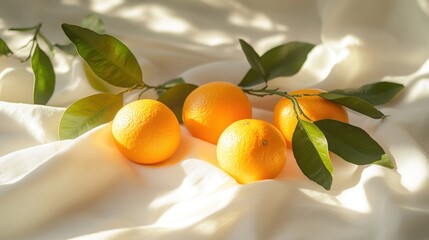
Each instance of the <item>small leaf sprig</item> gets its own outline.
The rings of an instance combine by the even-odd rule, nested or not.
[[[30,49],[26,58],[19,60],[22,62],[27,62],[31,57],[31,65],[33,70],[34,76],[33,103],[38,104],[46,105],[54,93],[56,80],[54,68],[49,56],[54,54],[56,48],[60,49],[65,52],[76,56],[75,46],[71,43],[63,45],[59,44],[54,44],[41,32],[42,24],[40,23],[34,26],[30,27],[9,28],[10,31],[27,32],[33,32],[32,38],[26,43],[15,51],[15,53],[12,51],[4,40],[0,38],[0,56],[4,56],[8,57],[13,55],[17,52],[22,50],[30,46]],[[104,30],[104,25],[101,19],[96,14],[90,14],[83,19],[81,23],[82,26],[96,31],[103,32]],[[50,55],[43,51],[41,45],[45,45],[49,49]]]
[[[29,32],[33,31],[33,36],[27,43],[20,47],[17,51],[19,51],[31,45],[30,50],[28,55],[25,59],[21,59],[21,62],[27,62],[31,57],[31,64],[34,74],[33,102],[36,104],[46,105],[49,100],[54,93],[55,85],[55,75],[53,66],[49,57],[42,49],[40,46],[41,42],[47,45],[52,53],[54,46],[45,36],[41,31],[42,24],[40,23],[35,26],[31,27],[17,28],[10,28],[9,31]],[[0,56],[6,56],[8,57],[15,54],[7,45],[3,39],[0,39]]]
[[[304,43],[293,43],[295,52],[281,51],[275,48],[270,50],[261,57],[256,52],[250,45],[243,40],[239,40],[243,51],[251,67],[246,76],[239,84],[246,93],[260,97],[271,95],[277,95],[287,98],[292,102],[297,120],[297,125],[292,137],[292,149],[298,165],[304,174],[311,180],[317,183],[327,190],[331,189],[333,168],[329,154],[329,150],[346,161],[357,165],[376,164],[389,168],[394,168],[394,164],[382,147],[367,133],[362,129],[347,123],[331,119],[326,119],[314,121],[304,114],[296,98],[307,96],[318,96],[338,104],[374,119],[382,119],[387,116],[374,107],[388,102],[405,87],[401,84],[386,82],[379,82],[365,85],[357,89],[335,90],[318,94],[292,95],[278,89],[269,89],[268,81],[278,76],[286,76],[278,73],[277,69],[272,67],[273,58],[282,59],[292,59],[291,55],[300,59],[305,59],[311,47]],[[265,83],[263,87],[259,89],[250,88],[261,83]],[[300,68],[304,61],[299,65],[295,65],[296,73]],[[290,60],[285,60],[286,65],[293,65]]]

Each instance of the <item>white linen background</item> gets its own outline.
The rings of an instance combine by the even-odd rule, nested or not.
[[[62,22],[78,24],[90,11],[99,14],[105,22],[107,31],[127,44],[136,55],[143,69],[144,81],[158,83],[179,76],[190,82],[199,84],[216,80],[238,82],[248,69],[237,39],[242,38],[251,43],[259,53],[284,42],[298,40],[317,44],[301,72],[292,77],[275,79],[271,84],[287,91],[303,87],[317,87],[327,89],[354,87],[381,80],[400,82],[406,85],[404,93],[380,109],[391,117],[381,122],[350,113],[352,123],[369,131],[394,158],[397,169],[391,170],[376,166],[353,166],[334,157],[334,183],[331,191],[326,191],[304,177],[298,170],[291,153],[284,171],[275,179],[240,185],[216,166],[215,146],[194,138],[182,126],[182,142],[177,153],[165,163],[158,166],[145,166],[134,164],[124,158],[115,148],[108,124],[101,126],[74,140],[57,141],[58,124],[65,107],[77,99],[96,93],[86,81],[79,59],[56,53],[57,86],[54,95],[46,107],[31,104],[32,76],[28,64],[22,64],[13,57],[0,59],[0,239],[290,239],[427,239],[429,215],[428,152],[429,104],[429,1],[369,1],[217,1],[213,0],[191,1],[130,1],[118,0],[98,1],[58,0],[19,1],[2,1],[0,11],[0,36],[14,49],[23,44],[25,35],[6,31],[10,27],[30,26],[43,22],[42,32],[55,42],[66,42],[60,27]],[[272,108],[277,98],[252,98],[255,118],[270,120]],[[125,100],[132,101],[136,95],[131,93]]]

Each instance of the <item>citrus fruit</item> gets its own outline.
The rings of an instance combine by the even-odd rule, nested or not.
[[[286,144],[284,138],[279,130],[273,125],[265,121],[254,119],[243,119],[235,122],[226,128],[220,137],[217,146],[217,157],[220,167],[226,172],[236,179],[240,183],[248,183],[260,180],[274,178],[282,171],[286,161]]]
[[[180,127],[177,119],[172,111],[165,105],[158,101],[150,99],[142,99],[130,103],[121,108],[116,115],[112,123],[112,134],[115,142],[120,152],[129,159],[137,163],[144,164],[154,164],[166,160],[174,154],[180,143]]]
[[[313,121],[324,119],[333,119],[344,122],[348,122],[348,118],[347,111],[342,106],[317,96],[303,96],[299,97],[296,97],[298,104],[307,117],[308,117]],[[273,118],[273,123],[282,133],[285,138],[288,147],[292,147],[292,138],[297,122],[296,114],[293,108],[293,104],[291,100],[287,98],[281,98],[277,103],[274,109]],[[289,95],[318,94],[324,92],[324,91],[317,89],[304,89],[290,92]],[[302,115],[300,115],[300,119],[310,121]]]
[[[184,125],[193,136],[214,144],[216,144],[219,137],[225,128],[235,121],[252,117],[252,108],[249,100],[244,92],[236,85],[226,82],[210,82],[197,88],[188,95],[183,105],[182,118]]]

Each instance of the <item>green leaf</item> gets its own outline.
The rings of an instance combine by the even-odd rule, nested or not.
[[[70,43],[66,44],[54,44],[54,46],[60,49],[66,53],[74,56],[77,56],[78,54],[76,50],[76,48],[74,44],[73,43]]]
[[[31,27],[12,28],[7,29],[11,31],[16,31],[23,32],[30,31],[34,30],[38,28],[38,25]]]
[[[306,60],[309,52],[313,49],[315,45],[307,43],[301,42],[290,42],[271,49],[264,54],[262,56],[260,60],[264,70],[269,76],[269,80],[282,76],[291,76],[295,74],[299,71]],[[238,86],[245,87],[250,87],[264,82],[265,81],[252,67],[247,73]]]
[[[394,169],[395,167],[392,160],[390,158],[387,154],[383,154],[385,155],[382,155],[381,159],[373,163],[374,164],[376,164],[390,169]]]
[[[385,118],[386,116],[372,105],[366,101],[360,98],[352,96],[348,96],[336,93],[332,93],[326,92],[328,93],[320,93],[319,96],[323,97],[323,98],[334,102],[353,110],[363,114],[372,118],[377,119]]]
[[[37,44],[33,53],[31,63],[32,61],[32,67],[34,74],[35,79],[33,100],[35,104],[47,104],[47,103],[53,94],[55,87],[55,75],[53,67],[51,62],[49,58],[46,53],[41,50],[38,44]]]
[[[175,78],[166,82],[160,86],[163,87],[165,88],[160,88],[156,89],[158,96],[162,95],[168,89],[164,89],[166,88],[170,88],[179,84],[181,84],[185,83],[184,79],[179,77],[180,78]]]
[[[325,119],[314,122],[314,123],[324,134],[328,142],[329,150],[336,154],[340,157],[349,162],[359,165],[370,164],[380,160],[385,153],[382,147],[366,132],[360,128],[340,121],[329,119]]]
[[[99,34],[91,30],[83,28],[78,26],[66,24],[62,24],[62,28],[67,36],[75,45],[79,54],[86,62],[94,73],[105,81],[115,86],[120,87],[129,88],[138,85],[143,85],[142,78],[142,71],[135,57],[129,49],[121,42],[112,36],[104,34]]]
[[[8,56],[14,53],[12,53],[12,52],[4,40],[0,38],[0,56]]]
[[[267,81],[269,76],[268,75],[265,71],[263,66],[261,62],[261,58],[251,45],[241,39],[239,39],[239,40],[242,50],[244,53],[248,62],[255,73],[256,72],[265,82]]]
[[[317,183],[326,189],[329,190],[332,184],[332,175],[333,169],[329,155],[327,141],[321,130],[320,130],[313,123],[302,120],[299,120],[298,122],[292,138],[292,147],[294,155],[298,165],[304,174],[311,180]]]
[[[105,82],[92,72],[92,71],[88,65],[84,62],[83,65],[84,72],[90,85],[96,90],[102,92],[109,93],[111,92],[108,87],[106,82]]]
[[[404,89],[404,85],[396,83],[390,82],[376,82],[378,83],[367,84],[357,89],[341,89],[330,91],[330,93],[336,93],[348,96],[352,96],[361,98],[373,105],[379,105],[384,104],[388,102],[399,92]]]
[[[61,119],[59,127],[59,139],[69,139],[77,137],[95,127],[108,122],[112,120],[123,104],[123,95],[121,94],[116,95],[112,94],[103,94],[94,95],[78,100],[66,109]]]
[[[88,15],[83,19],[80,26],[91,30],[100,34],[105,33],[105,29],[103,21],[95,14],[92,14]],[[63,44],[54,44],[54,46],[60,49],[66,53],[72,55],[77,56],[78,54],[76,50],[76,48],[74,44],[70,42],[71,43]]]
[[[83,27],[91,30],[95,32],[100,34],[105,33],[105,28],[104,23],[100,17],[98,15],[94,14],[89,14],[82,20],[81,25]]]
[[[168,106],[175,114],[180,124],[181,122],[182,124],[182,110],[184,102],[186,98],[192,91],[198,87],[198,86],[191,84],[184,83],[182,84],[178,84],[164,92],[158,99],[161,103],[162,102]]]

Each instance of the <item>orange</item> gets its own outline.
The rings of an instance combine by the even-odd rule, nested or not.
[[[116,115],[112,123],[112,134],[115,142],[120,152],[131,161],[142,164],[154,164],[165,160],[172,156],[176,151],[180,143],[180,127],[177,119],[172,111],[164,104],[158,101],[150,99],[144,99],[129,103],[120,109]]]
[[[342,106],[317,96],[305,96],[299,97],[297,96],[296,98],[300,107],[307,117],[308,117],[313,121],[324,119],[335,119],[344,122],[348,122],[348,118],[347,111]],[[276,127],[279,128],[285,138],[288,147],[292,147],[292,137],[297,124],[296,112],[294,111],[292,101],[287,98],[281,98],[277,103],[274,109],[273,118],[273,122]],[[304,89],[290,92],[289,95],[318,94],[325,91],[317,89]],[[300,119],[310,121],[300,114]]]
[[[217,157],[220,167],[226,172],[236,179],[240,183],[248,183],[260,180],[275,178],[282,170],[286,162],[286,156],[287,150],[284,138],[279,130],[273,125],[265,121],[254,119],[243,119],[235,122],[225,129],[219,139],[217,147]]]
[[[210,82],[199,87],[190,93],[187,97],[183,106],[182,117],[184,125],[193,136],[214,144],[216,144],[219,137],[225,128],[235,121],[252,117],[252,108],[249,100],[245,93],[236,85],[226,82]]]

